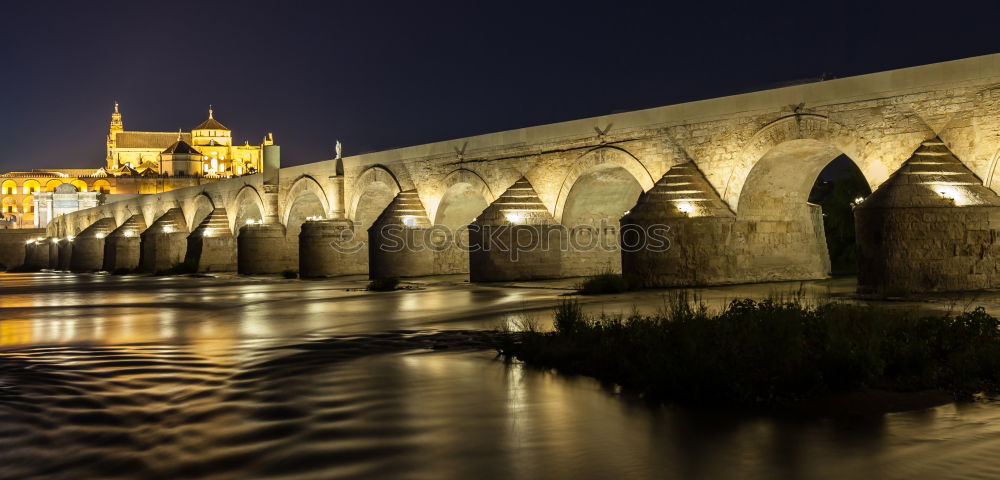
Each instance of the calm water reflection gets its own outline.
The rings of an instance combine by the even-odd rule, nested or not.
[[[423,347],[433,331],[490,328],[515,311],[534,311],[541,322],[562,291],[444,284],[422,290],[378,294],[356,291],[362,280],[311,282],[243,279],[153,278],[41,274],[0,276],[0,478],[658,478],[1000,478],[1000,409],[994,401],[983,401],[865,419],[780,419],[652,406],[617,395],[584,378],[570,378],[498,362],[490,352],[473,348],[432,352]],[[590,311],[651,310],[663,301],[653,291],[592,301]],[[765,295],[797,284],[703,290],[709,304],[740,295]],[[850,289],[849,280],[806,285],[816,295],[836,295]],[[955,302],[941,299],[932,308],[946,308]]]

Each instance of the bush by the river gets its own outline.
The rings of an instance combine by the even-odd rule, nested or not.
[[[578,293],[585,295],[591,295],[615,293],[621,293],[629,290],[629,285],[623,275],[611,272],[602,272],[585,278],[578,286]]]
[[[830,394],[872,389],[899,391],[945,390],[963,398],[978,392],[996,392],[1000,381],[1000,336],[997,319],[980,309],[955,315],[924,316],[880,308],[834,303],[807,306],[796,300],[734,300],[719,313],[709,312],[704,306],[681,295],[669,300],[660,315],[587,316],[575,300],[564,301],[555,311],[554,331],[505,332],[497,346],[502,354],[539,367],[592,376],[656,398],[685,403],[718,403],[772,406]]]
[[[388,278],[374,279],[368,285],[367,290],[372,291],[391,291],[396,290],[400,282],[399,278],[393,277]]]

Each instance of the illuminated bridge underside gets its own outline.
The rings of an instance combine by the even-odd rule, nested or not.
[[[256,274],[300,269],[307,276],[324,276],[368,272],[373,278],[468,272],[474,281],[514,280],[619,271],[645,286],[710,284],[820,278],[830,273],[820,211],[806,199],[819,171],[840,154],[848,156],[875,190],[912,158],[907,171],[935,170],[915,184],[872,196],[894,198],[858,218],[859,235],[872,255],[862,270],[863,284],[874,290],[895,282],[917,290],[997,286],[993,243],[998,236],[995,169],[1000,153],[1000,54],[471,137],[278,169],[276,148],[260,174],[126,200],[64,215],[50,225],[45,245],[28,246],[28,258],[58,266],[50,251],[70,242],[51,242],[86,232],[86,248],[64,247],[74,255],[114,255],[111,264],[161,270],[179,264],[191,270],[237,270]],[[665,224],[667,249],[633,248],[619,226],[622,219],[648,235],[650,226]],[[911,230],[891,228],[898,218],[916,218],[923,207],[944,218],[965,219],[942,229],[927,225]],[[503,230],[527,247],[516,256],[478,250],[492,233]],[[384,227],[396,225],[423,253],[390,250]],[[884,258],[910,258],[930,254],[937,260],[902,269],[899,262],[879,262]],[[907,235],[920,235],[923,254],[907,251]],[[69,261],[80,268],[108,264],[107,258]],[[458,244],[429,249],[442,238],[460,237]],[[942,166],[933,158],[946,155],[957,162]],[[920,197],[922,202],[896,201],[899,195]],[[115,230],[131,219],[129,236]],[[100,254],[98,234],[110,238]],[[347,243],[351,248],[330,250],[335,242]],[[883,250],[871,250],[887,237]]]

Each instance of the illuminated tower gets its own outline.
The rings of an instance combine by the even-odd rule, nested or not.
[[[119,111],[119,106],[117,102],[115,102],[109,129],[109,133],[107,139],[107,153],[106,157],[107,169],[110,170],[118,167],[114,164],[113,157],[113,153],[112,153],[116,146],[116,135],[123,132],[124,130],[121,113]]]
[[[230,151],[232,144],[232,132],[214,118],[212,109],[210,106],[208,118],[192,130],[192,145],[204,155],[204,165],[201,173],[224,176],[232,172],[232,155]]]

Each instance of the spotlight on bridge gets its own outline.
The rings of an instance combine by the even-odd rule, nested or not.
[[[505,217],[508,222],[516,224],[522,223],[524,219],[522,214],[517,212],[510,212],[505,214]]]
[[[677,205],[678,210],[688,215],[691,215],[694,211],[694,207],[691,203],[684,202]]]

